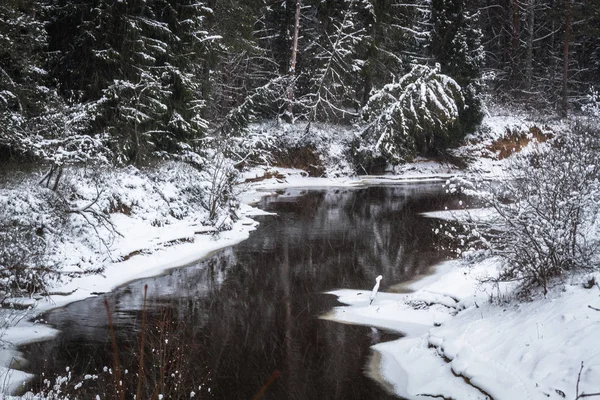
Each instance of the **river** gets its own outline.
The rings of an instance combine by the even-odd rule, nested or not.
[[[122,286],[114,291],[48,312],[41,317],[62,332],[56,339],[20,348],[29,362],[28,371],[41,377],[30,384],[39,391],[45,378],[71,374],[71,380],[62,386],[82,398],[113,398],[115,358],[104,300],[108,301],[114,326],[121,377],[129,399],[136,393],[140,368],[143,297],[147,285],[147,320],[144,337],[142,399],[163,393],[165,399],[189,399],[193,390],[195,398],[250,399],[261,394],[263,399],[381,399],[396,398],[364,374],[373,343],[399,338],[401,334],[318,319],[339,302],[323,292],[340,288],[371,290],[377,275],[382,275],[381,290],[428,272],[431,266],[451,256],[436,246],[435,221],[424,217],[420,213],[456,206],[459,199],[446,194],[440,183],[354,188],[302,190],[290,189],[262,199],[258,207],[277,214],[257,217],[261,224],[248,240],[220,251],[206,259],[153,278],[138,280]],[[90,374],[81,387],[75,388],[85,374]]]

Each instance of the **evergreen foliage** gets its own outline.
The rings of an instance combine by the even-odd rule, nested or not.
[[[465,104],[460,116],[463,131],[473,130],[483,117],[483,107],[480,78],[484,59],[484,52],[481,42],[482,32],[478,29],[476,15],[469,11],[465,0],[431,0],[431,18],[432,30],[429,48],[433,57],[441,66],[441,72],[450,76],[462,87]]]
[[[464,106],[464,101],[461,88],[456,81],[446,75],[440,73],[440,67],[438,63],[433,69],[423,65],[415,65],[409,73],[401,77],[398,82],[386,85],[380,91],[375,91],[363,109],[363,114],[368,123],[364,134],[374,150],[380,152],[388,158],[396,162],[409,160],[418,154],[426,155],[461,137],[462,131],[458,129],[460,113]]]
[[[327,12],[328,19],[321,22],[322,28],[321,34],[317,35],[303,52],[309,55],[312,62],[312,72],[307,78],[307,89],[300,101],[302,107],[307,109],[306,117],[310,123],[317,120],[332,121],[341,121],[348,115],[354,115],[351,105],[356,110],[358,106],[352,83],[365,62],[359,58],[357,53],[364,31],[359,22],[357,9],[362,3],[356,0],[343,0],[338,10]]]
[[[109,137],[110,145],[120,163],[139,163],[151,152],[178,153],[186,144],[202,136],[207,124],[201,117],[200,111],[204,104],[201,94],[201,83],[198,77],[203,60],[216,36],[211,36],[204,28],[206,15],[212,12],[202,4],[191,0],[182,2],[161,0],[116,2],[101,0],[93,6],[86,4],[73,5],[69,2],[57,7],[48,7],[50,33],[59,29],[76,14],[80,22],[72,29],[51,41],[51,49],[57,53],[50,63],[55,77],[68,100],[94,102],[95,110],[93,129],[95,133],[102,133]],[[77,47],[69,46],[69,42],[79,43]]]
[[[293,77],[288,76],[295,19],[296,0],[261,1],[171,0],[6,0],[0,7],[0,154],[9,157],[31,157],[58,164],[67,162],[142,163],[152,158],[188,157],[192,152],[199,156],[205,152],[205,135],[241,136],[247,123],[257,119],[278,119],[282,112],[292,111],[296,121],[315,122],[350,123],[359,113],[375,93],[386,93],[385,86],[425,65],[453,79],[461,89],[460,113],[446,133],[435,124],[434,140],[410,133],[411,140],[395,141],[394,159],[404,159],[418,153],[438,152],[480,123],[483,107],[482,71],[486,70],[488,88],[530,104],[556,105],[562,96],[579,107],[585,103],[591,86],[598,87],[599,7],[575,0],[570,8],[574,24],[566,31],[567,9],[548,0],[506,1],[490,6],[467,0],[302,0],[296,70]],[[435,116],[439,111],[434,102],[424,102],[434,107],[427,112]],[[400,136],[426,123],[422,120]]]
[[[34,18],[35,2],[23,2],[21,3],[3,3],[0,7],[0,153],[19,155],[28,155],[32,150],[31,144],[27,142],[31,136],[36,134],[36,128],[33,124],[29,124],[29,119],[38,117],[43,113],[46,106],[45,101],[52,100],[52,90],[43,85],[46,78],[46,72],[43,68],[43,56],[46,44],[46,34],[42,22]]]

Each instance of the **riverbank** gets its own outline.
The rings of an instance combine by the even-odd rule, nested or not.
[[[600,352],[597,348],[597,339],[600,335],[600,286],[596,284],[586,289],[591,278],[600,281],[600,273],[575,276],[563,285],[557,286],[545,297],[541,296],[525,303],[514,300],[509,283],[502,286],[481,283],[481,279],[496,274],[497,260],[489,259],[470,266],[460,260],[447,262],[439,266],[434,274],[408,286],[414,292],[406,294],[379,293],[373,304],[369,306],[369,291],[342,290],[333,292],[346,307],[338,307],[323,318],[343,322],[372,326],[404,333],[405,338],[373,346],[374,357],[380,361],[372,366],[370,373],[381,378],[397,394],[408,399],[416,399],[424,396],[466,399],[573,399],[584,393],[598,393],[600,389]]]
[[[4,348],[0,354],[0,375],[4,383],[3,391],[14,392],[24,382],[34,377],[20,370],[28,362],[14,349],[21,345],[50,339],[59,333],[37,317],[44,312],[111,291],[130,281],[162,274],[171,269],[193,263],[220,249],[237,244],[248,238],[258,224],[252,217],[266,213],[252,205],[263,197],[286,188],[296,188],[300,191],[314,188],[351,187],[363,187],[368,185],[428,182],[443,182],[452,176],[442,165],[433,175],[429,163],[427,171],[404,176],[388,176],[319,178],[307,177],[304,171],[294,169],[259,167],[247,171],[239,177],[238,189],[241,203],[236,213],[237,220],[231,223],[230,229],[219,232],[200,223],[204,211],[192,214],[184,220],[170,220],[167,224],[155,225],[145,212],[116,213],[110,216],[114,230],[123,234],[113,245],[109,261],[103,263],[102,273],[91,273],[56,282],[50,287],[48,295],[8,299],[5,303],[11,307],[2,310],[6,319],[12,320],[4,326],[2,339]],[[159,215],[161,210],[153,210]],[[78,257],[71,253],[72,258]]]
[[[112,219],[113,229],[124,234],[113,247],[112,254],[115,258],[104,264],[104,269],[100,274],[84,275],[53,284],[50,296],[9,300],[19,309],[4,310],[12,321],[7,324],[3,338],[6,347],[1,354],[4,367],[0,372],[6,389],[12,390],[30,376],[17,370],[23,361],[13,349],[20,344],[46,339],[57,333],[40,321],[30,322],[27,319],[42,312],[109,291],[122,284],[132,280],[163,273],[169,269],[181,266],[205,257],[212,252],[245,240],[257,224],[251,217],[262,212],[250,206],[261,197],[285,187],[336,187],[435,181],[442,182],[458,174],[478,174],[493,178],[501,173],[503,161],[484,157],[473,161],[468,170],[462,170],[451,164],[421,159],[393,170],[391,175],[379,176],[320,178],[307,177],[303,171],[278,167],[257,167],[244,171],[241,175],[237,186],[242,204],[237,212],[237,220],[227,220],[230,229],[217,233],[199,222],[206,219],[206,211],[187,210],[188,214],[183,218],[172,218],[171,210],[165,210],[159,196],[148,201],[143,195],[149,186],[136,173],[134,182],[128,181],[127,191],[144,186],[145,190],[133,190],[136,194],[134,201],[136,205],[148,203],[139,213],[130,213],[127,200],[114,203],[117,211]],[[448,320],[452,315],[443,309],[429,313],[411,313],[416,320],[411,321],[415,336],[426,334],[431,326]],[[487,149],[506,126],[496,122],[487,139],[471,137],[471,149]],[[64,253],[74,260],[86,253],[71,244]],[[388,373],[382,371],[387,380],[394,382],[388,375],[393,376],[399,369],[391,366]],[[393,325],[406,329],[406,321],[395,321]],[[445,298],[441,303],[448,301],[443,307],[450,309],[453,303]],[[169,220],[165,223],[156,223],[156,216]],[[382,365],[390,360],[382,353]],[[176,199],[177,191],[171,190],[171,198]],[[370,320],[368,324],[380,326],[378,322]],[[414,300],[427,304],[426,298]],[[397,393],[401,393],[398,385],[393,384]],[[433,300],[441,302],[442,297],[438,296]],[[385,317],[381,327],[387,327]],[[383,299],[388,295],[382,293],[379,300]],[[436,362],[440,363],[443,359],[436,357]],[[172,190],[171,182],[166,187]],[[463,148],[457,152],[468,151]],[[93,199],[93,193],[87,196]],[[358,323],[362,321],[346,321]]]
[[[110,230],[119,234],[112,238],[110,251],[92,258],[90,246],[82,246],[73,230],[55,249],[53,253],[66,255],[66,260],[75,260],[86,257],[90,258],[89,264],[100,263],[102,268],[99,272],[87,271],[65,262],[61,271],[61,279],[54,280],[44,296],[36,294],[30,297],[7,298],[4,302],[6,307],[1,310],[3,320],[0,356],[0,377],[3,393],[12,393],[32,376],[20,370],[27,361],[14,349],[21,345],[50,339],[59,333],[37,317],[44,312],[111,291],[128,282],[165,273],[171,269],[181,267],[207,257],[214,252],[246,240],[259,224],[251,217],[268,214],[252,205],[263,197],[283,187],[345,187],[359,184],[358,178],[307,178],[302,170],[281,169],[275,174],[280,178],[264,179],[249,183],[245,181],[248,174],[255,176],[259,170],[271,175],[268,168],[261,169],[241,175],[238,184],[240,202],[233,219],[227,219],[228,229],[220,230],[206,223],[206,210],[201,208],[195,211],[189,210],[185,218],[173,218],[163,202],[159,205],[160,199],[156,200],[158,190],[149,188],[143,174],[136,170],[120,179],[127,182],[117,189],[120,209],[110,215]],[[155,222],[161,215],[165,220],[159,224]],[[73,269],[77,276],[69,276],[69,269]],[[136,186],[131,181],[139,181]]]
[[[257,209],[243,204],[240,210],[240,218],[232,225],[231,229],[214,236],[209,233],[200,233],[196,225],[183,223],[156,229],[146,226],[136,234],[132,232],[127,237],[135,242],[139,249],[132,251],[136,253],[127,259],[106,264],[102,273],[82,276],[73,279],[64,284],[54,286],[49,295],[35,298],[17,298],[7,300],[14,308],[2,310],[6,319],[10,318],[8,324],[3,327],[2,338],[3,349],[0,353],[0,377],[3,383],[3,391],[11,393],[21,384],[32,377],[18,369],[26,362],[14,348],[24,344],[47,340],[59,333],[47,326],[43,320],[31,319],[43,312],[110,291],[127,282],[164,273],[170,269],[182,266],[203,258],[220,249],[234,245],[246,239],[258,224],[250,217],[262,213]],[[116,228],[126,228],[126,220]]]

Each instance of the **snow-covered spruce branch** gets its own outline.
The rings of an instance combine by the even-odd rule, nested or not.
[[[230,111],[223,119],[222,123],[213,130],[213,134],[223,137],[230,137],[239,134],[253,119],[261,110],[268,109],[278,109],[285,100],[286,89],[292,84],[288,76],[280,76],[271,80],[264,85],[253,90],[253,93],[246,97],[242,103]]]
[[[398,82],[385,85],[382,89],[374,92],[363,109],[363,116],[369,122],[363,132],[363,137],[372,136],[371,143],[373,150],[383,153],[394,160],[400,161],[409,159],[419,152],[425,153],[434,149],[436,141],[448,139],[457,121],[464,102],[461,88],[455,80],[448,76],[440,73],[440,67],[437,63],[433,69],[425,65],[415,65],[409,73],[401,77]]]
[[[324,62],[324,66],[316,70],[316,74],[312,77],[313,87],[309,93],[302,97],[299,101],[301,107],[307,110],[305,114],[308,121],[307,132],[310,128],[310,124],[320,118],[327,120],[333,120],[341,118],[347,115],[356,115],[344,107],[344,102],[350,91],[347,81],[352,71],[351,63],[356,44],[362,40],[363,28],[356,29],[354,20],[356,17],[355,0],[349,0],[340,23],[334,24],[335,32],[327,38],[327,45],[325,46],[317,42],[312,44],[319,49],[314,59]]]

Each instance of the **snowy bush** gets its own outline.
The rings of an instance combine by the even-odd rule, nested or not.
[[[236,172],[229,161],[221,157],[213,159],[201,170],[181,162],[166,162],[141,170],[132,166],[119,169],[104,167],[87,168],[65,167],[59,186],[54,190],[38,185],[38,180],[31,176],[23,181],[6,182],[0,190],[0,298],[43,292],[58,281],[84,274],[100,272],[106,264],[127,255],[120,253],[119,244],[128,227],[140,225],[149,229],[176,223],[184,219],[191,224],[214,226],[219,230],[230,228],[238,204],[233,200],[232,187]]]
[[[238,173],[234,167],[232,161],[224,156],[221,152],[218,152],[210,157],[204,168],[200,173],[202,177],[200,191],[198,198],[202,206],[208,213],[208,219],[212,224],[220,229],[222,228],[229,229],[232,223],[233,211],[238,205],[234,191],[234,186]]]
[[[55,193],[50,190],[41,188],[31,182],[26,189],[19,187],[3,190],[0,196],[0,291],[4,297],[37,292],[44,289],[45,283],[57,278],[56,265],[50,260],[54,241],[62,232],[66,223],[64,205]]]
[[[463,100],[460,86],[450,77],[440,73],[439,64],[432,68],[425,65],[415,65],[409,73],[400,78],[398,82],[386,85],[371,96],[363,110],[363,116],[369,122],[362,135],[374,154],[380,153],[394,162],[409,160],[418,154],[426,154],[440,149],[442,145],[451,141],[455,135]]]
[[[19,182],[10,182],[0,190],[0,291],[6,295],[15,296],[43,292],[55,282],[80,275],[97,272],[102,269],[103,262],[110,258],[110,248],[117,233],[108,215],[101,208],[104,192],[104,183],[99,180],[97,172],[78,169],[69,169],[60,186],[53,190],[40,186],[34,176]]]
[[[461,240],[469,240],[463,249],[482,249],[493,255],[501,257],[504,261],[499,277],[500,281],[520,281],[523,294],[536,287],[541,287],[545,294],[552,283],[577,270],[598,270],[600,265],[600,225],[598,221],[600,206],[600,162],[598,155],[600,148],[600,138],[597,132],[582,131],[554,140],[551,146],[541,144],[531,152],[515,156],[506,180],[500,184],[492,184],[480,194],[494,211],[492,218],[474,219],[467,224],[469,235]]]
[[[582,107],[582,111],[586,114],[592,117],[600,118],[600,96],[595,88],[592,86],[588,95],[587,96],[587,101]]]

